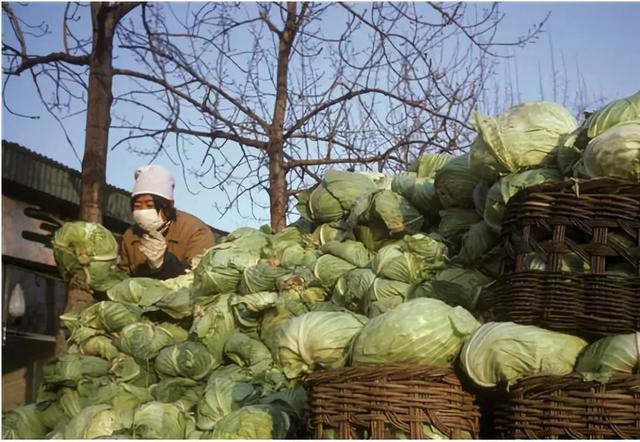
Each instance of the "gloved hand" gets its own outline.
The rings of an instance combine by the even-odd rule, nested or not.
[[[157,231],[152,231],[143,235],[140,244],[139,249],[146,257],[150,268],[154,270],[160,269],[163,264],[165,255],[167,248],[167,242],[163,235]]]

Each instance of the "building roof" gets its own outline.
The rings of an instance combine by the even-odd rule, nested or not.
[[[2,140],[2,180],[7,180],[50,195],[55,198],[77,205],[80,204],[81,172],[71,168],[43,155],[30,150],[16,143]],[[120,188],[107,184],[105,191],[105,215],[130,224],[133,223],[130,206],[130,192]]]
[[[81,172],[64,165],[48,157],[15,143],[2,140],[2,179],[46,194],[59,200],[80,206]],[[130,205],[131,194],[127,190],[107,184],[105,191],[105,216],[129,224],[133,223]],[[212,227],[217,236],[223,236],[228,233]]]

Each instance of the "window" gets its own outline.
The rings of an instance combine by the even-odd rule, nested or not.
[[[66,286],[61,280],[53,276],[22,267],[6,264],[3,270],[3,322],[9,333],[12,331],[39,335],[54,336],[58,331],[60,324],[59,317],[63,312],[66,299]],[[22,287],[25,303],[25,314],[19,318],[14,318],[9,315],[9,303],[11,295],[18,284]]]

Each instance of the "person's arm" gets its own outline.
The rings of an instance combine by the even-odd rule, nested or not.
[[[123,236],[120,243],[118,259],[117,264],[118,268],[123,271],[130,275],[132,274],[131,262],[128,251],[126,247],[125,237]]]
[[[191,265],[194,258],[200,257],[209,249],[215,245],[215,238],[213,233],[209,227],[203,223],[198,227],[189,240],[186,254],[188,265]]]

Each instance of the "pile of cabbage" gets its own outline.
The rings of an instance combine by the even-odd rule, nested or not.
[[[564,375],[575,371],[590,380],[605,382],[614,375],[637,368],[638,351],[629,353],[628,342],[638,337],[621,337],[588,347],[582,339],[533,327],[507,323],[482,323],[475,309],[483,289],[502,274],[506,257],[499,242],[505,204],[521,189],[546,182],[606,176],[638,182],[640,154],[640,93],[605,106],[580,125],[562,106],[546,102],[524,103],[495,116],[473,115],[476,140],[465,155],[425,154],[397,175],[329,170],[321,182],[300,194],[297,207],[302,219],[280,232],[250,228],[237,229],[201,257],[187,274],[167,281],[127,277],[115,268],[116,241],[108,230],[89,223],[68,223],[56,233],[53,246],[60,273],[67,280],[83,281],[100,301],[82,311],[64,313],[61,319],[69,334],[64,354],[47,368],[36,402],[3,415],[3,438],[158,438],[189,439],[256,438],[263,439],[304,437],[307,400],[301,382],[308,373],[357,365],[396,363],[460,366],[477,386],[491,387],[539,374]],[[568,260],[566,270],[578,271],[587,264]],[[447,438],[435,428],[424,428],[430,438]],[[532,268],[544,270],[545,264],[531,259]]]

